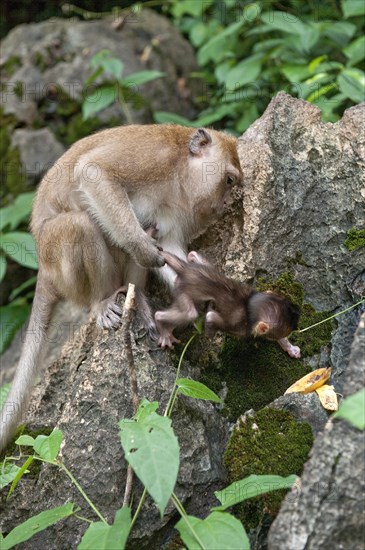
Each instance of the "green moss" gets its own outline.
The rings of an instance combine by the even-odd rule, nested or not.
[[[307,458],[313,442],[311,427],[305,423],[297,423],[294,418],[289,412],[267,408],[260,411],[252,417],[247,417],[245,422],[240,422],[239,428],[234,431],[224,456],[224,464],[227,470],[230,482],[238,481],[252,474],[273,474],[285,476],[292,474],[300,474]],[[235,510],[247,530],[256,527],[265,514],[275,517],[287,491],[276,491],[247,501],[237,506]]]
[[[6,60],[2,66],[2,69],[8,77],[12,76],[18,69],[21,65],[21,61],[20,57],[16,56],[11,56]]]
[[[5,176],[4,180],[6,189],[12,196],[17,196],[26,190],[26,176],[22,167],[19,149],[17,148],[9,148],[7,151],[5,163]]]
[[[41,52],[38,51],[33,53],[32,60],[33,64],[42,72],[46,70],[49,66],[49,62],[45,59]]]
[[[302,285],[294,280],[293,272],[289,271],[281,274],[277,280],[274,280],[268,277],[260,277],[257,281],[256,287],[258,291],[263,292],[269,290],[276,292],[281,293],[288,297],[292,302],[300,307],[302,307],[304,299],[304,291]]]
[[[361,229],[357,230],[354,227],[347,232],[347,236],[345,241],[344,244],[346,248],[350,251],[353,251],[363,247],[365,247],[365,229]]]
[[[287,388],[298,379],[312,370],[296,359],[290,358],[276,343],[263,340],[248,339],[248,340],[235,339],[227,336],[219,357],[219,367],[215,364],[204,365],[199,360],[199,365],[202,369],[202,375],[200,380],[214,391],[219,392],[222,388],[222,379],[226,383],[228,390],[224,405],[223,414],[233,421],[250,408],[257,410],[263,407],[284,393]]]
[[[84,121],[82,115],[80,112],[68,119],[66,124],[58,127],[55,133],[60,140],[62,142],[66,145],[70,145],[82,138],[85,137],[102,128],[102,122],[95,117],[92,117]]]

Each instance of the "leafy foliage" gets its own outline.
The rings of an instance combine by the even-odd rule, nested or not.
[[[202,71],[199,75],[206,82],[206,89],[202,95],[209,105],[200,115],[196,125],[220,121],[237,133],[244,131],[265,109],[272,96],[280,89],[321,107],[324,121],[336,121],[345,108],[365,100],[365,78],[364,67],[365,51],[364,26],[365,4],[352,0],[342,1],[340,7],[329,1],[303,4],[292,0],[279,4],[273,0],[263,3],[241,3],[217,0],[192,4],[189,0],[173,0],[170,12],[176,23],[198,50],[197,55]],[[161,120],[161,114],[157,113],[156,120]],[[164,112],[163,116],[166,121],[169,117]]]
[[[340,406],[339,410],[333,415],[333,418],[341,418],[346,420],[355,427],[361,430],[365,430],[365,388],[363,388],[354,394],[344,399]]]

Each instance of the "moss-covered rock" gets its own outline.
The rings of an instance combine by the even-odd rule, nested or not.
[[[358,229],[352,228],[347,232],[347,236],[345,242],[344,241],[345,246],[349,251],[353,251],[363,247],[365,247],[365,229]]]
[[[246,416],[244,421],[240,421],[239,426],[233,433],[224,456],[224,464],[227,470],[230,482],[238,481],[252,474],[273,474],[285,476],[292,474],[300,474],[312,446],[313,438],[310,426],[305,423],[297,423],[290,412],[265,408],[251,417]],[[253,528],[259,524],[265,514],[275,518],[286,492],[282,490],[251,499],[235,507],[235,511],[247,530]]]

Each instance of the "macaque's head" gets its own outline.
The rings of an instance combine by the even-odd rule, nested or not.
[[[189,147],[189,170],[196,202],[196,211],[200,224],[206,225],[212,214],[222,214],[225,205],[230,201],[232,186],[242,184],[243,177],[237,151],[237,139],[229,135],[209,129],[202,128],[195,131],[190,140]]]
[[[270,292],[265,292],[261,293],[256,293],[249,299],[249,317],[251,329],[251,334],[255,337],[264,337],[271,340],[277,340],[287,337],[290,333],[298,328],[298,324],[300,313],[299,308],[284,296]]]

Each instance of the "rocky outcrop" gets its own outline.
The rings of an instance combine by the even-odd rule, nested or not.
[[[228,275],[238,278],[256,280],[263,274],[275,278],[287,271],[302,286],[305,300],[317,310],[340,311],[364,295],[365,247],[350,251],[345,244],[348,230],[365,228],[364,195],[364,104],[350,109],[337,124],[321,123],[319,109],[280,92],[265,112],[239,140],[239,153],[245,177],[244,188],[236,194],[234,202],[224,217],[193,245],[222,267]],[[98,332],[93,325],[87,325],[64,350],[62,357],[54,364],[35,394],[30,418],[33,426],[58,426],[64,431],[66,443],[62,451],[65,462],[108,519],[112,519],[115,511],[121,504],[126,470],[116,428],[117,420],[132,416],[132,401],[126,365],[121,360],[122,341],[120,332]],[[227,425],[213,405],[186,399],[180,399],[173,421],[181,448],[181,466],[177,491],[189,512],[204,516],[214,487],[225,482],[220,460],[227,441]],[[346,468],[364,460],[359,454],[359,433],[342,422],[327,428],[323,437],[320,432],[327,419],[325,414],[314,427],[313,416],[304,410],[299,415],[310,421],[319,435],[315,445],[313,469],[303,475],[303,499],[283,506],[285,522],[279,520],[271,539],[272,548],[286,548],[286,542],[278,546],[285,523],[289,536],[301,522],[304,506],[310,512],[311,503],[306,496],[304,483],[311,487],[310,475],[317,481],[315,466],[322,459],[323,493],[326,513],[321,524],[340,507],[341,533],[352,529],[353,519],[347,517],[345,507],[330,499],[328,490],[333,480],[333,469],[338,461],[339,480],[346,480]],[[2,528],[7,529],[39,511],[72,499],[85,510],[83,502],[64,477],[54,469],[43,467],[37,479],[26,478],[2,512]],[[152,348],[146,337],[140,335],[138,322],[133,333],[133,345],[140,395],[165,404],[175,373],[172,355]],[[351,341],[360,316],[361,307],[337,319],[332,337],[315,355],[306,359],[311,366],[333,365],[335,374],[333,380],[337,391],[345,390],[348,383],[342,373],[353,371],[348,365]],[[176,517],[170,508],[162,523],[150,502],[133,536],[136,547],[159,547],[162,540],[171,540]],[[27,548],[75,548],[85,527],[76,518],[46,530],[27,542]],[[312,398],[302,397],[293,401],[292,408],[311,407]],[[197,378],[198,373],[186,362],[183,374]],[[320,541],[320,531],[316,536],[312,518],[308,524],[313,540]],[[363,338],[360,331],[355,346],[359,346]],[[342,541],[341,534],[335,532],[334,540]],[[347,489],[344,481],[344,491],[353,489],[352,480]],[[290,516],[289,506],[295,508],[294,517]],[[272,375],[268,363],[265,376]],[[285,407],[290,410],[291,405],[286,398]]]
[[[306,464],[301,480],[301,488],[288,493],[277,518],[270,529],[268,550],[319,550],[330,550],[334,548],[342,548],[348,550],[357,550],[364,547],[365,518],[364,513],[365,473],[364,446],[364,432],[353,427],[343,420],[328,421],[324,431],[317,439],[313,447],[310,460]],[[353,343],[351,356],[344,378],[344,397],[351,395],[364,386],[365,346],[365,313],[361,319]]]

